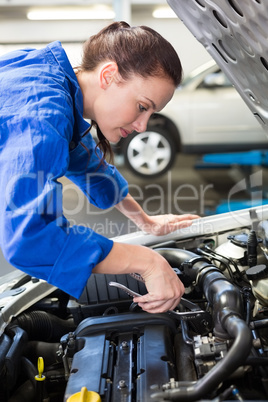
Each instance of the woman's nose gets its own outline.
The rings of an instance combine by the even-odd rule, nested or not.
[[[149,118],[149,117],[144,116],[140,116],[133,124],[133,126],[134,130],[138,132],[142,132],[146,131],[147,126]]]

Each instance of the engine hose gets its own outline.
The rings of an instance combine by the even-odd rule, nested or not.
[[[25,330],[30,340],[35,340],[44,341],[55,342],[59,341],[62,336],[69,332],[74,331],[75,327],[73,319],[64,320],[43,311],[32,311],[28,313],[23,313],[16,318],[11,322],[10,326],[16,325]]]
[[[194,363],[194,355],[193,350],[191,346],[187,344],[181,339],[184,336],[181,334],[177,334],[175,338],[175,342],[176,360],[177,374],[181,381],[188,381],[197,380],[195,367],[193,361]]]
[[[31,381],[29,379],[19,386],[19,387],[14,393],[8,400],[8,402],[36,402],[35,393],[35,391]]]
[[[226,279],[224,275],[213,267],[206,267],[199,272],[198,283],[202,288],[208,302],[212,308],[212,312],[214,324],[214,336],[224,339],[229,339],[229,334],[224,327],[222,318],[222,314],[226,311],[231,312],[235,315],[242,318],[244,311],[243,297],[238,288],[236,287]]]
[[[228,338],[229,336],[223,327],[220,318],[220,314],[223,309],[228,308],[229,310],[242,317],[244,309],[244,305],[242,296],[238,288],[233,285],[221,272],[218,268],[212,265],[209,260],[194,253],[186,250],[179,249],[159,248],[161,249],[154,249],[160,254],[174,267],[178,267],[188,262],[191,268],[188,269],[188,273],[197,284],[199,288],[203,290],[206,298],[213,310],[213,316],[215,328],[215,336],[222,338]]]
[[[2,372],[5,362],[6,355],[10,348],[12,344],[12,339],[8,336],[5,334],[3,334],[0,338],[0,372]]]
[[[207,300],[213,311],[213,316],[215,328],[215,335],[223,338],[234,339],[233,343],[225,357],[221,360],[203,377],[196,382],[178,382],[178,387],[162,392],[154,393],[151,397],[155,399],[160,398],[164,400],[177,401],[197,401],[211,392],[230,376],[240,365],[244,364],[250,352],[252,345],[252,336],[251,331],[243,319],[243,301],[242,296],[237,288],[229,282],[219,270],[208,262],[200,261],[194,253],[185,252],[185,250],[172,250],[171,254],[167,249],[160,253],[169,261],[173,261],[171,265],[176,263],[177,257],[177,265],[185,257],[193,261],[193,268],[196,272],[196,280],[200,288],[202,288]]]
[[[58,342],[53,342],[35,341],[29,341],[25,347],[24,350],[24,355],[29,359],[34,362],[37,362],[39,356],[43,357],[45,362],[45,366],[48,367],[54,364],[58,361],[57,356],[57,355],[59,348],[60,343]]]
[[[245,362],[251,349],[252,339],[251,332],[244,321],[235,315],[225,312],[225,317],[223,317],[225,329],[234,341],[226,356],[220,361],[203,377],[195,383],[179,382],[177,388],[165,391],[160,393],[158,392],[151,395],[151,399],[160,399],[172,401],[197,401],[204,397],[216,388],[224,381],[241,365]]]
[[[192,260],[194,259],[198,259],[200,256],[193,252],[184,249],[170,248],[158,248],[153,250],[160,254],[169,262],[171,266],[173,266],[177,267],[186,261]]]
[[[23,356],[22,355],[21,361],[22,367],[27,377],[32,383],[34,389],[35,389],[36,385],[35,377],[37,373],[37,368],[30,360]]]
[[[203,266],[211,265],[209,259],[204,256],[200,256],[190,251],[184,249],[158,248],[154,250],[165,258],[172,267],[180,268],[185,262],[189,268],[185,274],[190,278],[191,282],[195,281],[199,271]]]

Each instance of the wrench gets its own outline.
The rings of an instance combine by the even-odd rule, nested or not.
[[[167,312],[175,317],[175,318],[189,320],[199,318],[201,314],[208,314],[203,310],[199,309],[198,306],[184,298],[181,298],[180,303],[184,306],[192,309],[192,311],[179,312],[179,311],[170,310]],[[134,297],[138,297],[142,296],[142,295],[134,291],[133,291],[124,285],[117,282],[110,281],[108,286],[115,287],[122,290],[130,296]]]

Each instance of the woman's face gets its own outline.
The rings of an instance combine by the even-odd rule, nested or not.
[[[126,81],[122,81],[117,73],[110,81],[108,74],[101,90],[95,100],[93,107],[93,117],[88,116],[95,120],[106,139],[111,142],[116,143],[122,138],[126,138],[132,131],[142,132],[146,130],[147,124],[150,117],[153,113],[158,112],[169,102],[173,95],[175,89],[174,85],[170,79],[155,77],[143,78],[137,75]],[[86,110],[86,99],[84,99],[84,107]]]

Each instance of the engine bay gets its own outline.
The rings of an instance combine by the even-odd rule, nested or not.
[[[115,282],[126,286],[135,292],[143,295],[146,291],[144,283],[129,275],[92,275],[83,294],[78,301],[43,281],[18,273],[16,278],[9,275],[1,281],[1,312],[0,363],[1,401],[19,402],[44,401],[72,401],[73,395],[98,399],[75,399],[107,402],[130,401],[227,401],[231,400],[258,401],[268,399],[268,279],[267,256],[268,224],[266,219],[259,220],[268,213],[265,206],[228,214],[207,218],[211,226],[215,225],[212,233],[192,227],[187,234],[170,234],[168,239],[151,238],[145,235],[128,236],[128,241],[145,243],[166,258],[184,284],[186,293],[175,311],[159,314],[149,314],[142,311],[127,293],[108,284]],[[215,230],[216,221],[220,225],[221,220],[229,229]],[[234,228],[235,224],[243,221],[251,223]]]

